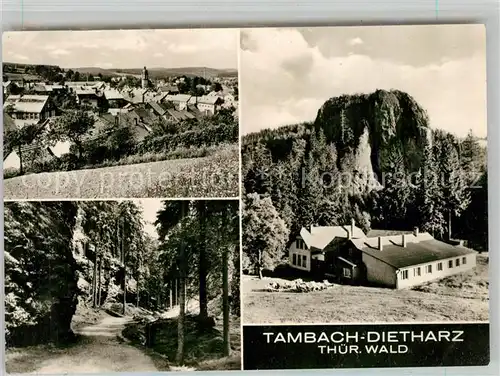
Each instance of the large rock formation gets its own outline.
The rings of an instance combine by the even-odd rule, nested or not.
[[[423,145],[429,137],[428,117],[424,109],[408,94],[397,90],[388,91],[378,90],[370,94],[345,95],[328,99],[319,110],[314,123],[316,130],[322,129],[328,141],[334,143],[337,149],[339,169],[343,171],[373,172],[379,179],[389,160],[388,155],[395,150],[399,150],[404,157],[405,170],[417,170],[420,164],[421,152]]]

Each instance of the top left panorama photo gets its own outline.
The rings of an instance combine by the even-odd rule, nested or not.
[[[4,199],[166,198],[239,197],[238,59],[237,54],[239,34],[237,29],[180,29],[174,30],[35,31],[4,32],[2,41],[3,67],[3,153]]]

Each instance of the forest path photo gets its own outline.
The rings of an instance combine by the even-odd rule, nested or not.
[[[6,368],[9,373],[68,374],[85,372],[130,371],[186,371],[228,369],[241,370],[241,339],[239,293],[238,200],[161,201],[155,200],[115,201],[5,202],[6,314]]]
[[[72,346],[45,354],[47,358],[36,364],[34,369],[18,368],[25,364],[25,358],[39,359],[36,354],[38,348],[34,348],[7,354],[7,369],[9,373],[30,372],[42,374],[87,373],[150,371],[168,370],[168,368],[160,369],[145,352],[119,339],[122,331],[127,323],[131,320],[131,317],[115,317],[108,315],[99,322],[74,331],[79,337],[77,343]]]

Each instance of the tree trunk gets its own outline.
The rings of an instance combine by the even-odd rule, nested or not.
[[[179,303],[179,298],[178,300],[179,294],[178,295],[179,290],[178,281],[177,277],[174,281],[175,285],[175,305],[176,307]]]
[[[124,264],[123,269],[123,310],[122,314],[125,315],[126,313],[126,268]]]
[[[180,252],[179,257],[179,271],[180,277],[179,284],[181,289],[180,293],[178,325],[178,347],[176,357],[177,364],[183,365],[184,361],[184,335],[185,327],[184,329],[185,319],[185,287],[186,267],[187,269],[186,260],[184,240],[181,240]],[[183,201],[181,207],[182,214],[181,218],[184,218],[187,212],[186,202]]]
[[[451,210],[450,209],[448,212],[448,240],[451,240],[452,238],[451,220],[452,214]]]
[[[23,166],[22,159],[21,146],[19,143],[18,148],[18,152],[20,164],[20,175],[24,174],[23,173]]]
[[[98,264],[97,266],[98,261],[97,254],[97,250],[95,250],[95,255],[93,272],[92,297],[92,307],[96,309],[97,303],[97,276]]]
[[[206,252],[206,210],[205,203],[202,203],[200,209],[200,221],[201,229],[200,233],[203,238],[202,245],[200,249],[199,262],[199,310],[200,308],[199,316],[203,319],[208,317],[208,307],[207,288],[207,284],[208,262]]]
[[[81,143],[79,142],[74,142],[77,147],[78,151],[78,159],[80,160],[83,154],[83,148]]]
[[[172,288],[170,285],[169,290],[169,304],[168,308],[170,309],[173,307],[173,303],[172,299],[173,301],[172,292]]]
[[[101,282],[102,270],[102,256],[99,260],[99,264],[98,281],[98,290],[97,303],[97,307],[100,307],[101,303],[102,293],[102,286]]]
[[[257,264],[259,277],[261,279],[263,278],[262,273],[262,251],[259,250],[258,255],[258,266]]]
[[[140,272],[141,268],[141,263],[139,259],[138,265],[139,263],[138,270],[137,278],[136,295],[136,307],[139,308],[140,300],[140,280],[141,276]]]
[[[179,305],[178,328],[178,347],[176,356],[176,360],[177,364],[182,365],[184,362],[184,330],[185,316],[184,283],[182,275],[181,277],[180,284]]]
[[[227,247],[224,247],[223,254],[223,316],[223,348],[224,356],[229,356],[231,351],[230,347],[229,332],[229,293],[228,258],[228,251]]]

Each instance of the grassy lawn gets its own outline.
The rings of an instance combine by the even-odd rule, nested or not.
[[[114,198],[119,197],[128,198],[163,197],[236,197],[239,193],[238,179],[239,171],[239,152],[237,146],[230,146],[208,157],[188,159],[180,159],[83,170],[34,174],[4,180],[4,199],[34,199],[41,198],[50,199],[73,198]]]
[[[477,260],[477,266],[473,270],[410,289],[398,290],[368,287],[337,285],[326,290],[306,293],[266,292],[261,290],[266,288],[271,281],[279,281],[279,278],[265,278],[261,280],[253,276],[242,275],[243,323],[344,323],[367,322],[444,321],[485,321],[489,319],[488,314],[489,305],[488,292],[488,254],[479,254]]]

